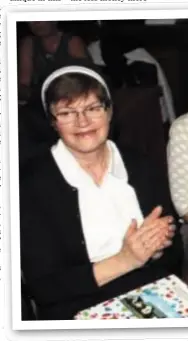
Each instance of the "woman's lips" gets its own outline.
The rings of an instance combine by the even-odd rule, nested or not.
[[[90,137],[95,134],[95,132],[93,129],[92,131],[82,132],[76,134],[76,136],[81,137]]]

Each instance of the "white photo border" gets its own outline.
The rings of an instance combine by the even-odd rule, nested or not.
[[[31,12],[31,7],[29,12],[11,12],[7,13],[8,55],[8,98],[9,106],[8,110],[9,124],[9,141],[10,187],[10,220],[11,264],[11,284],[12,306],[12,330],[41,330],[86,329],[143,328],[167,328],[188,327],[188,319],[131,320],[115,320],[93,320],[81,321],[77,320],[73,321],[21,321],[21,301],[20,244],[19,198],[19,174],[18,157],[19,153],[18,142],[18,120],[17,79],[17,47],[16,26],[17,22],[22,21],[24,22],[29,21],[43,20],[50,21],[54,20],[58,21],[87,20],[103,20],[138,19],[177,19],[188,18],[188,10],[169,10],[125,11],[92,11],[88,10],[80,11],[64,11],[63,6],[61,12]]]

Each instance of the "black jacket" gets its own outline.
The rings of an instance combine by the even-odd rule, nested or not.
[[[182,243],[178,229],[174,241],[173,246],[165,250],[163,257],[156,261],[150,261],[143,267],[119,278],[99,288],[95,280],[87,252],[81,224],[77,190],[69,185],[62,176],[50,152],[46,151],[35,159],[27,163],[24,172],[25,176],[20,176],[20,211],[21,245],[21,264],[28,287],[37,304],[40,319],[47,320],[58,320],[71,319],[78,311],[130,290],[171,273],[180,275],[182,256]],[[130,184],[135,188],[143,212],[146,216],[155,206],[160,204],[165,207],[165,213],[170,213],[170,204],[163,194],[163,186],[151,170],[145,159],[132,151],[126,151],[122,155],[128,171]]]

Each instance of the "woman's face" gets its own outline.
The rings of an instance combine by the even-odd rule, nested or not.
[[[89,153],[95,151],[101,147],[106,141],[108,134],[109,130],[109,126],[111,115],[110,110],[105,110],[104,108],[100,108],[101,103],[98,99],[95,94],[91,93],[86,97],[81,97],[72,102],[67,105],[66,101],[62,100],[55,104],[51,105],[51,113],[57,118],[54,122],[54,126],[57,131],[59,135],[67,146],[70,149],[74,152],[81,153]]]

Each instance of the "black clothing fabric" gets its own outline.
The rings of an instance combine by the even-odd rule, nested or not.
[[[121,41],[115,35],[114,37],[107,35],[109,36],[104,36],[101,40],[100,44],[102,57],[108,70],[108,72],[111,77],[114,87],[120,88],[125,82],[128,87],[153,87],[158,85],[157,72],[155,65],[154,65],[140,61],[135,61],[129,65],[125,56],[125,53],[135,49],[135,46],[128,46],[126,50]]]
[[[28,104],[22,107],[19,107],[18,114],[18,119],[19,141],[19,164],[20,174],[25,175],[25,166],[27,162],[40,155],[48,148],[49,148],[57,141],[58,137],[57,133],[49,122],[43,109],[40,101],[36,101],[36,103]]]
[[[42,320],[63,320],[72,319],[77,312],[86,308],[169,274],[174,273],[180,276],[183,251],[181,238],[178,228],[174,240],[173,246],[165,250],[164,255],[158,260],[151,260],[143,267],[119,278],[99,288],[95,280],[92,269],[92,265],[89,260],[82,228],[78,203],[78,194],[77,189],[70,186],[62,176],[50,152],[47,150],[34,159],[27,163],[27,176],[20,176],[20,213],[21,247],[21,266],[31,295],[37,304],[38,312],[38,318]],[[126,150],[122,154],[129,176],[129,182],[135,189],[144,215],[148,214],[156,205],[163,205],[165,213],[170,211],[169,202],[164,202],[160,194],[161,186],[145,159],[132,150]]]

